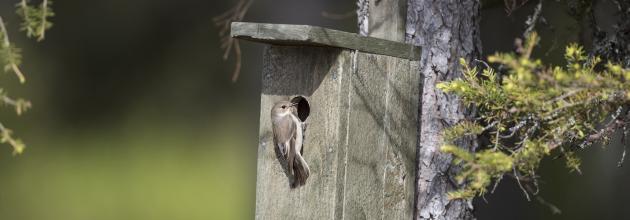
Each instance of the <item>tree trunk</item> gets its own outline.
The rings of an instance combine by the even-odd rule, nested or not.
[[[480,2],[476,0],[409,0],[407,5],[406,42],[422,47],[422,51],[419,71],[424,77],[424,84],[421,96],[421,122],[419,144],[417,151],[418,168],[416,183],[415,219],[474,219],[472,212],[472,200],[448,200],[447,193],[458,188],[453,178],[460,169],[452,164],[452,156],[441,152],[440,148],[442,144],[442,132],[444,128],[456,124],[470,114],[457,97],[443,93],[435,87],[437,82],[448,81],[461,76],[458,58],[463,58],[469,62],[481,55],[481,45],[479,29],[479,14]],[[457,144],[463,148],[474,150],[476,141],[470,139]]]

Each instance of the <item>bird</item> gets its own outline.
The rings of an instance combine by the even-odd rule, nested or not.
[[[308,165],[301,154],[304,140],[304,124],[297,116],[297,104],[289,101],[280,101],[275,103],[271,111],[271,118],[274,141],[276,145],[287,162],[289,172],[294,178],[293,182],[290,186],[294,188],[305,185],[306,181],[311,173]]]

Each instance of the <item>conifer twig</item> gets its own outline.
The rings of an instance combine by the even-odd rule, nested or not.
[[[40,31],[37,41],[40,41],[44,39],[45,37],[45,33],[47,21],[48,11],[48,0],[43,0],[42,5],[42,19],[40,28],[39,33]]]
[[[0,142],[2,143],[6,143],[10,144],[13,148],[13,155],[20,154],[24,151],[25,146],[23,142],[21,140],[13,138],[12,134],[12,130],[11,130],[7,128],[1,123],[0,124]]]
[[[3,41],[3,47],[8,50],[12,50],[8,34],[8,30],[7,32],[3,19],[0,15],[0,31],[2,31]],[[19,68],[15,62],[8,63],[15,74],[16,74],[19,79],[20,83],[24,83],[25,79],[24,75]]]
[[[526,197],[527,200],[530,201],[531,201],[530,196],[529,198],[529,193],[527,191],[523,186],[521,183],[520,178],[516,170],[516,169],[515,165],[513,168],[514,176],[515,177],[520,188],[523,192]]]

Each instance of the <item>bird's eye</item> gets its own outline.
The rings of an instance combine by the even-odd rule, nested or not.
[[[282,107],[283,109],[286,108],[286,105],[283,105]]]

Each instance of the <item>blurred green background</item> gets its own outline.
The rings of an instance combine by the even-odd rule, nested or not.
[[[235,5],[235,1],[153,1],[147,0],[55,1],[54,26],[41,44],[28,39],[18,29],[19,20],[14,13],[16,1],[2,0],[0,4],[0,14],[7,21],[12,40],[25,51],[23,69],[27,76],[27,84],[19,86],[13,75],[3,74],[3,84],[13,96],[25,97],[33,102],[33,109],[18,118],[8,107],[0,110],[2,121],[27,143],[24,155],[13,157],[9,146],[0,147],[0,219],[57,219],[61,220],[106,219],[250,219],[254,218],[256,155],[259,109],[259,95],[262,45],[243,42],[243,72],[238,82],[230,83],[233,59],[222,61],[217,30],[211,19]],[[622,148],[617,144],[606,149],[592,148],[581,153],[584,157],[583,175],[570,174],[561,160],[544,161],[541,173],[541,196],[564,211],[562,215],[553,215],[547,208],[534,201],[527,202],[513,180],[504,181],[495,194],[475,200],[479,219],[561,219],[630,218],[630,193],[626,190],[630,177],[628,167],[615,168]],[[336,20],[323,17],[322,12],[343,14],[354,9],[355,1],[315,0],[256,0],[244,21],[317,25],[354,32],[356,18]],[[590,42],[580,25],[568,16],[563,2],[547,1],[543,12],[551,26],[539,26],[543,39],[537,55],[549,62],[560,62],[564,45],[576,41]],[[502,2],[485,6],[482,15],[482,33],[484,54],[512,50],[514,39],[522,33],[526,16],[532,12],[531,4],[507,17]]]

